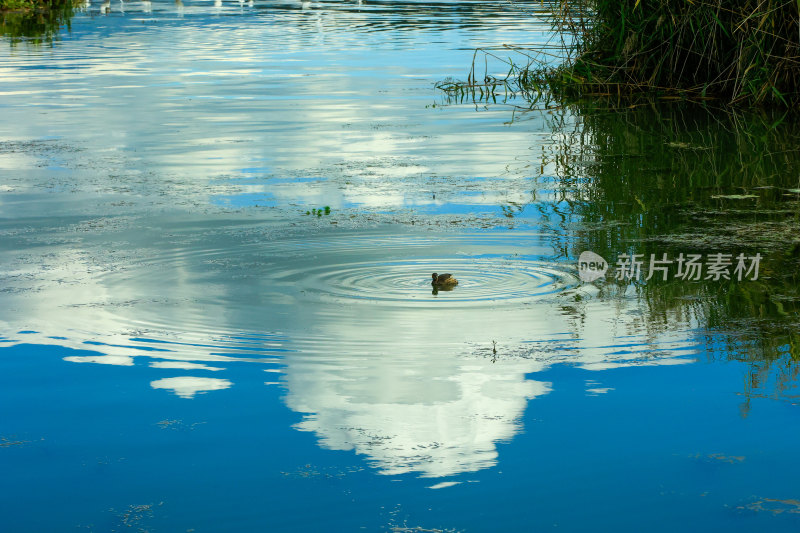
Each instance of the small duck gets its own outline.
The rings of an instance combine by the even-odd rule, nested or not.
[[[431,285],[435,287],[442,288],[451,288],[458,284],[458,280],[448,273],[442,274],[433,273]]]

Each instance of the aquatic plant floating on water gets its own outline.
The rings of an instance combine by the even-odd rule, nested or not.
[[[307,210],[304,215],[308,215],[320,217],[324,214],[325,215],[330,215],[331,211],[331,210],[330,206],[326,206],[323,208],[315,208],[309,211]]]

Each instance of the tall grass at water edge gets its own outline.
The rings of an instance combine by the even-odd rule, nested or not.
[[[479,53],[502,60],[499,50],[479,50],[467,81],[439,83],[439,87],[453,96],[469,95],[491,100],[499,96],[520,95],[532,103],[555,97],[573,99],[605,97],[625,101],[639,96],[719,101],[725,104],[794,107],[800,96],[800,0],[747,0],[733,1],[707,0],[553,0],[548,11],[538,11],[530,16],[547,19],[555,33],[550,43],[536,47],[503,47],[518,59],[504,59],[508,69],[504,76],[492,75],[487,69],[482,76],[478,73]]]

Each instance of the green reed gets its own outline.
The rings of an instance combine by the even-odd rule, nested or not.
[[[800,0],[612,0],[554,0],[547,17],[557,36],[557,42],[536,48],[513,49],[519,59],[507,59],[508,73],[499,79],[486,75],[482,80],[475,75],[476,63],[467,82],[439,84],[452,97],[498,95],[497,86],[538,103],[545,92],[568,98],[597,97],[626,99],[639,95],[697,100],[712,99],[739,105],[774,105],[792,108],[800,93]],[[490,56],[498,55],[496,50],[482,51]],[[555,55],[559,60],[555,65],[552,60]]]

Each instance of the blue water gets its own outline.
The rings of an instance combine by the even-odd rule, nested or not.
[[[790,346],[768,350],[752,338],[712,325],[700,290],[667,307],[640,287],[580,283],[573,252],[587,235],[610,231],[585,225],[579,188],[585,174],[567,175],[571,133],[582,128],[581,116],[534,113],[512,119],[512,105],[450,104],[433,85],[446,77],[465,77],[475,48],[548,41],[548,26],[519,7],[546,12],[547,5],[474,2],[117,2],[85,5],[52,46],[0,41],[0,429],[0,530],[14,532],[71,531],[381,531],[402,532],[567,531],[797,531],[800,526],[798,399]],[[431,290],[430,272],[452,272],[460,281],[454,291]]]
[[[297,530],[390,530],[403,527],[448,530],[638,530],[671,531],[681,523],[689,530],[745,530],[793,531],[796,527],[795,505],[767,500],[793,494],[799,469],[790,458],[798,436],[796,405],[769,399],[753,399],[750,417],[740,417],[737,392],[744,370],[739,364],[697,364],[645,369],[625,368],[596,373],[563,364],[529,376],[559,385],[553,392],[530,403],[517,420],[518,435],[499,442],[493,467],[442,478],[411,475],[380,475],[364,454],[321,448],[313,434],[293,430],[302,417],[284,406],[282,386],[264,387],[262,377],[245,365],[231,365],[225,376],[237,385],[185,401],[164,391],[148,390],[152,372],[147,366],[76,365],[63,362],[64,348],[22,344],[2,349],[2,421],[24,444],[2,447],[7,492],[1,507],[8,531],[52,531],[81,527],[96,531],[122,531],[126,525],[152,531]],[[602,394],[586,393],[590,379],[611,390]],[[443,480],[457,484],[436,489]]]

